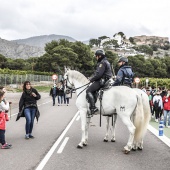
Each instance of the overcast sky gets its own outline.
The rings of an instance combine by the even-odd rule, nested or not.
[[[123,32],[128,38],[132,36],[143,35],[169,37],[170,39],[170,0],[0,0],[0,37],[3,39],[10,40],[27,38],[35,36],[52,34],[69,36],[79,41],[88,40],[91,38],[97,38],[105,35],[111,37],[116,33]]]

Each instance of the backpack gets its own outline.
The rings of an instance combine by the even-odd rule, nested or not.
[[[158,101],[156,100],[153,105],[155,110],[158,110],[159,106],[159,99]]]

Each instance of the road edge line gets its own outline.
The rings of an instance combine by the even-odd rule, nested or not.
[[[59,144],[64,137],[64,136],[67,132],[71,126],[78,115],[79,114],[79,110],[72,119],[65,129],[54,144],[53,145],[46,155],[45,156],[37,167],[36,170],[42,170],[52,155],[53,153],[56,149]]]

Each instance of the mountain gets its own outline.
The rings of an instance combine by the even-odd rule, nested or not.
[[[43,48],[45,47],[45,44],[51,42],[53,40],[59,41],[57,40],[61,39],[65,39],[71,42],[75,42],[76,40],[71,37],[62,35],[58,35],[53,34],[49,35],[46,35],[36,36],[24,39],[13,40],[13,42],[17,42],[19,44],[23,44],[27,45],[40,47]]]
[[[12,41],[8,41],[0,38],[0,54],[1,54],[6,57],[16,59],[18,58],[27,59],[31,57],[37,57],[41,56],[45,53],[44,48],[33,46],[31,46],[23,44],[19,44],[16,42]]]

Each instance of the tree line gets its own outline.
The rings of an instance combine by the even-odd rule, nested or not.
[[[96,67],[97,62],[94,56],[94,52],[91,48],[90,45],[86,45],[78,41],[74,42],[70,42],[64,39],[57,41],[53,41],[46,44],[45,49],[45,53],[43,56],[26,59],[15,59],[7,58],[0,54],[0,69],[21,70],[26,70],[34,72],[34,71],[43,72],[48,72],[60,74],[64,74],[64,68],[65,66],[79,71],[88,77],[92,75]],[[146,59],[141,55],[137,55],[128,57],[129,61],[129,65],[131,65],[134,72],[135,72],[135,76],[142,77],[170,78],[170,57],[166,56],[164,58]],[[106,48],[106,55],[113,68],[113,72],[117,73],[118,69],[117,63],[119,56],[111,50]]]

